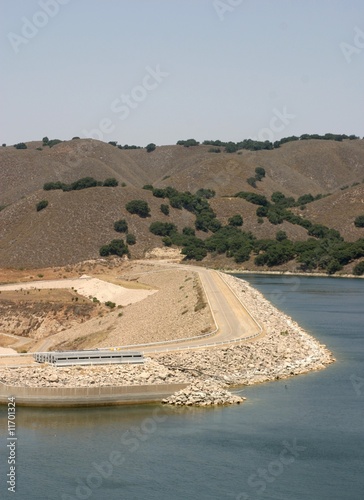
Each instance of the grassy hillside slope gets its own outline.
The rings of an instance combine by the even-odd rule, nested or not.
[[[210,146],[185,147],[181,146],[163,146],[148,154],[145,149],[125,150],[94,140],[87,139],[62,142],[51,148],[42,146],[41,142],[27,143],[28,149],[20,150],[8,146],[0,149],[0,206],[4,208],[0,212],[0,267],[38,267],[63,265],[97,257],[100,247],[114,238],[125,237],[114,231],[112,223],[121,218],[128,220],[129,232],[136,236],[137,244],[130,247],[132,257],[141,257],[155,246],[162,246],[161,238],[149,233],[149,226],[152,221],[174,222],[180,230],[186,226],[194,226],[195,217],[188,211],[171,208],[169,217],[160,212],[160,205],[169,201],[154,197],[150,191],[141,188],[147,183],[157,187],[173,186],[180,191],[188,190],[194,192],[201,187],[216,190],[216,196],[209,203],[223,225],[233,215],[239,213],[244,217],[243,230],[250,230],[259,238],[274,238],[277,230],[284,230],[292,241],[307,240],[307,232],[302,227],[285,222],[275,226],[265,218],[263,223],[258,223],[255,206],[243,199],[231,197],[239,191],[250,191],[265,195],[269,200],[273,192],[280,191],[287,196],[297,197],[309,193],[313,195],[332,193],[327,197],[307,204],[305,211],[297,207],[291,210],[311,220],[339,230],[348,242],[364,237],[364,229],[354,227],[354,218],[364,212],[364,140],[345,141],[341,142],[316,140],[290,142],[272,151],[241,151],[231,154],[209,152]],[[59,181],[69,183],[86,176],[91,176],[98,180],[115,177],[120,185],[112,188],[99,187],[76,191],[43,191],[44,182]],[[152,216],[144,219],[126,212],[125,204],[132,199],[144,199],[149,203]],[[253,188],[247,182],[258,165],[266,170],[266,177]],[[44,198],[50,203],[44,211],[36,212],[36,204]],[[198,237],[206,238],[206,233],[196,233]]]

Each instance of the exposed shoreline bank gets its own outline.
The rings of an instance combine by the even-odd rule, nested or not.
[[[30,366],[22,368],[0,369],[0,380],[8,386],[13,386],[15,395],[17,387],[47,388],[51,393],[53,388],[63,388],[98,387],[102,388],[122,386],[153,385],[157,389],[158,385],[189,384],[193,386],[212,380],[220,385],[222,389],[240,387],[271,381],[322,369],[334,361],[332,353],[303,329],[290,317],[276,308],[259,292],[243,280],[226,274],[225,279],[250,312],[263,328],[264,336],[251,342],[243,342],[221,348],[198,349],[189,351],[152,354],[144,365],[103,365],[105,366],[56,368],[52,366]],[[175,404],[194,404],[204,402],[204,393],[200,390],[201,396],[199,401],[191,400],[185,393],[184,401],[176,399],[167,402]],[[225,403],[219,399],[219,404]]]
[[[335,278],[353,278],[364,279],[364,275],[359,276],[352,274],[335,274],[329,275],[326,273],[292,272],[290,271],[268,271],[270,270],[262,271],[255,271],[224,268],[222,269],[218,269],[222,272],[229,274],[257,274],[266,275],[289,276],[316,277]]]

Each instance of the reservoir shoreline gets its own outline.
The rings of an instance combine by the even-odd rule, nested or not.
[[[264,335],[251,342],[242,342],[227,346],[187,351],[150,354],[144,365],[106,365],[102,366],[57,368],[51,366],[12,368],[0,369],[0,403],[4,403],[10,395],[19,396],[18,405],[66,406],[118,404],[160,401],[172,395],[177,390],[183,390],[187,385],[219,383],[222,388],[242,388],[249,385],[281,379],[322,369],[336,360],[330,351],[302,328],[290,317],[275,307],[259,292],[242,279],[226,274],[224,278],[253,316],[263,327]],[[184,399],[178,400],[174,404],[196,404],[204,402],[204,396],[200,396],[200,400],[189,399],[188,395]],[[62,390],[63,395],[59,401],[55,401],[56,393]],[[36,391],[42,391],[42,397],[36,398]],[[89,387],[88,395],[83,392]],[[142,388],[147,387],[147,394]],[[102,398],[98,403],[97,397]]]

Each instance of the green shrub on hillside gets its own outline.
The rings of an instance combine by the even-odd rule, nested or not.
[[[170,212],[169,205],[167,204],[161,204],[160,209],[163,214],[167,216],[168,216]]]
[[[189,139],[187,140],[181,140],[177,141],[177,145],[181,145],[185,147],[189,147],[198,146],[199,144],[199,142],[194,139]]]
[[[116,255],[118,256],[129,255],[129,251],[127,246],[122,239],[113,239],[109,244],[105,245],[102,246],[99,251],[101,257],[102,256]]]
[[[278,232],[277,230],[276,236],[276,240],[280,242],[281,241],[287,240],[287,235],[285,231],[281,230],[279,230]]]
[[[185,259],[188,260],[194,259],[192,260],[200,261],[207,256],[207,250],[201,247],[194,247],[190,246],[192,247],[184,247],[181,252],[181,253],[185,255]]]
[[[46,208],[48,205],[49,204],[47,200],[41,200],[36,206],[36,208],[37,212],[38,212]]]
[[[84,177],[70,184],[66,184],[60,181],[52,182],[48,182],[43,185],[43,190],[56,190],[60,189],[64,191],[80,190],[98,186],[110,187],[114,187],[118,185],[118,181],[114,178],[107,178],[104,182],[95,180],[93,177]]]
[[[210,199],[214,197],[215,197],[216,193],[214,190],[206,188],[201,188],[196,191],[195,195],[197,198],[201,198]]]
[[[110,309],[114,309],[116,307],[116,303],[115,303],[111,301],[106,301],[105,304],[105,306],[109,307]]]
[[[265,206],[269,205],[269,203],[265,196],[255,193],[251,192],[247,192],[241,191],[243,192],[239,192],[234,196],[237,197],[243,198],[245,199],[249,202],[253,204]]]
[[[228,219],[228,224],[231,226],[242,226],[243,224],[243,219],[240,214],[236,214]]]
[[[255,177],[250,177],[247,179],[247,183],[254,188],[258,187],[256,185],[256,181]]]
[[[129,233],[129,234],[126,235],[126,243],[129,245],[134,245],[136,242],[136,238],[134,234]]]
[[[191,227],[184,227],[182,231],[182,234],[186,236],[195,236],[195,230]]]
[[[143,200],[132,200],[125,205],[127,211],[132,214],[136,214],[143,218],[148,217],[150,214],[150,209],[148,203]]]
[[[354,268],[353,269],[353,274],[357,276],[360,276],[364,274],[364,261],[359,262],[361,263],[356,264]]]
[[[118,181],[114,178],[107,178],[103,183],[102,185],[105,187],[117,187],[118,185]]]
[[[258,181],[260,181],[265,177],[266,173],[265,169],[262,167],[256,167],[255,170],[255,179]]]
[[[300,205],[310,203],[315,199],[311,193],[300,196],[297,200],[297,205]]]
[[[27,145],[23,142],[19,143],[18,143],[13,146],[17,149],[27,149]]]
[[[288,240],[285,240],[281,242],[270,241],[266,249],[263,253],[258,254],[254,261],[256,265],[260,266],[265,265],[269,267],[277,266],[283,264],[292,260],[295,256],[295,251],[294,246],[292,242]]]
[[[292,197],[287,197],[282,193],[278,191],[276,191],[271,195],[271,199],[273,203],[274,203],[281,208],[285,208],[292,207],[296,205],[295,199]]]
[[[153,194],[153,196],[160,198],[165,198],[166,196],[165,190],[161,188],[154,188],[152,192]]]
[[[98,183],[93,177],[84,177],[74,182],[69,186],[69,190],[80,190],[98,186]]]
[[[59,181],[55,181],[57,182],[48,182],[43,185],[43,189],[46,190],[55,190],[62,189],[67,185]]]
[[[125,144],[127,145],[121,146],[123,145],[117,145],[118,149],[127,150],[131,150],[142,149],[142,147],[141,146],[131,145]]]
[[[61,140],[57,139],[52,139],[54,140],[49,140],[49,143],[48,141],[47,146],[49,146],[51,148],[56,145],[62,142]]]
[[[156,149],[156,145],[153,143],[149,143],[146,147],[146,151],[149,153],[154,151]]]
[[[168,247],[172,246],[173,243],[171,238],[168,236],[164,237],[162,239],[163,244]]]
[[[357,216],[354,221],[354,225],[359,228],[360,228],[364,227],[364,215],[359,215],[361,216]]]
[[[120,219],[114,223],[114,230],[121,233],[126,233],[128,230],[128,225],[126,220],[124,219]]]
[[[149,228],[150,232],[151,232],[156,235],[161,236],[170,236],[172,233],[177,231],[177,228],[175,224],[166,222],[167,223],[157,221],[152,223]]]

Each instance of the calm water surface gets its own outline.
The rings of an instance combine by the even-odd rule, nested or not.
[[[337,362],[323,371],[245,389],[241,392],[249,399],[244,405],[217,409],[167,409],[158,405],[75,410],[17,409],[16,494],[7,492],[6,412],[3,406],[0,410],[0,432],[1,442],[0,465],[0,498],[15,498],[23,500],[53,499],[142,500],[230,499],[241,500],[269,499],[274,500],[363,500],[364,494],[364,280],[325,278],[285,278],[267,275],[243,275],[246,279],[278,307],[288,313],[334,352]]]

